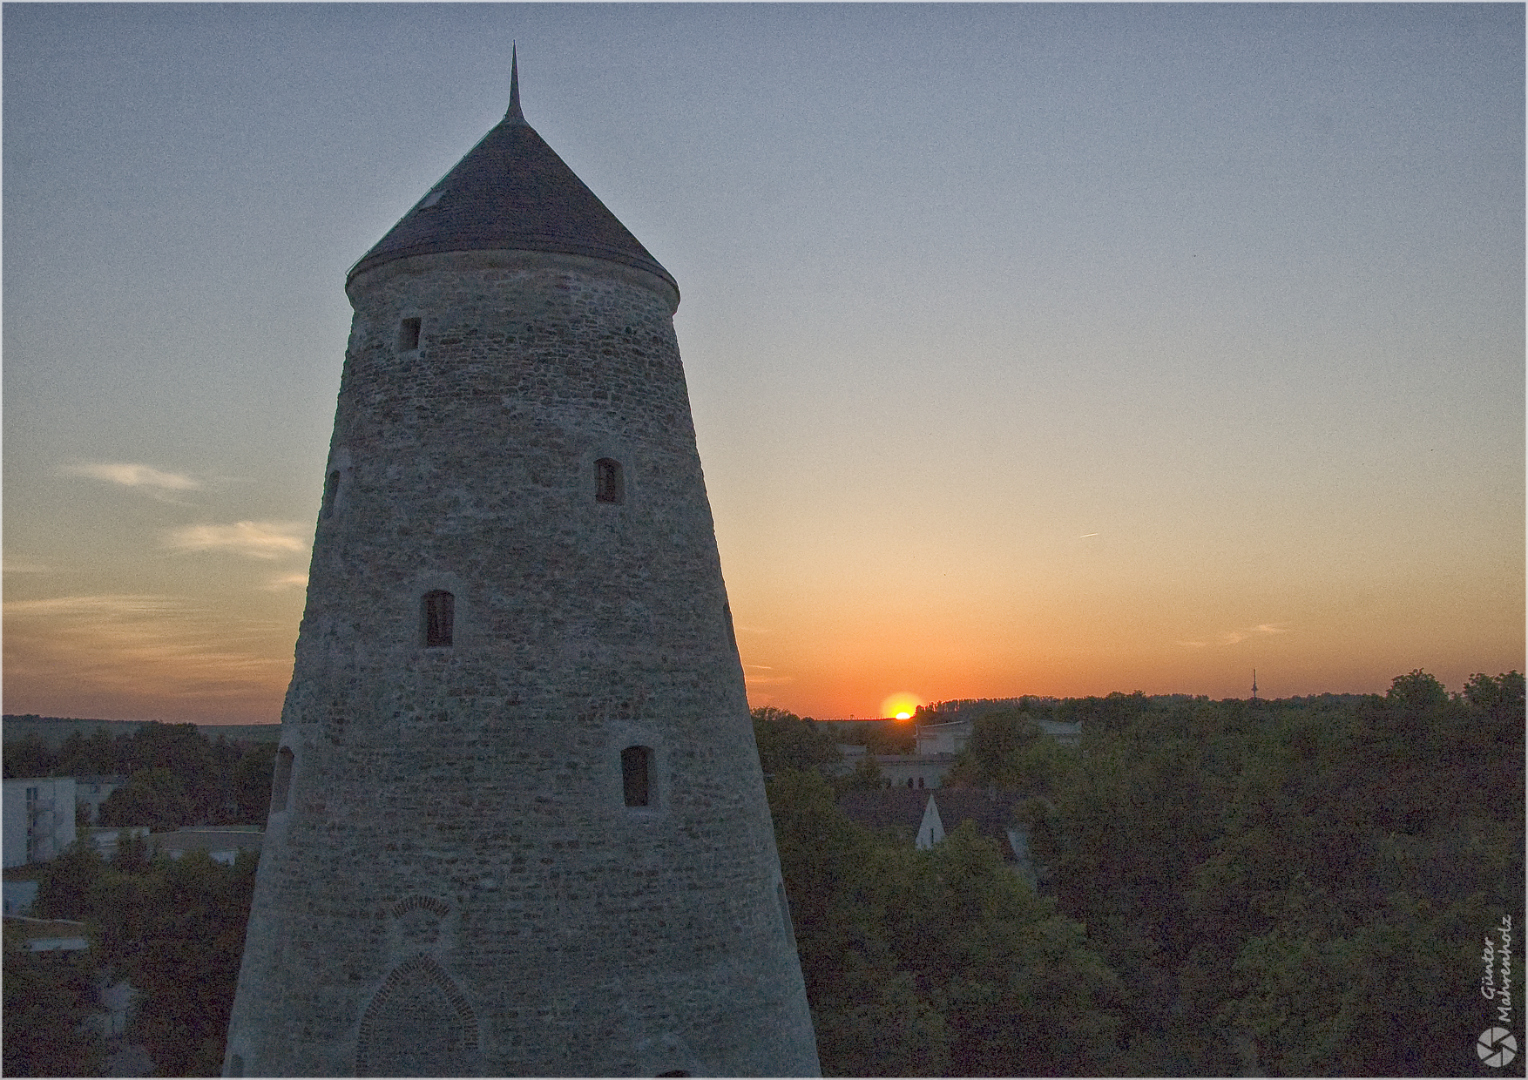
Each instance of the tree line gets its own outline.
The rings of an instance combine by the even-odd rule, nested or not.
[[[59,858],[36,868],[39,889],[32,916],[85,922],[90,946],[86,953],[30,954],[7,934],[4,953],[4,1072],[9,1075],[100,1075],[111,1047],[86,1019],[96,1011],[97,986],[127,980],[140,994],[126,1039],[147,1049],[159,1076],[215,1075],[221,1071],[223,1044],[240,962],[257,857],[243,852],[232,867],[215,863],[203,852],[177,859],[151,858],[144,840],[123,841],[108,862],[88,842],[78,842]],[[5,744],[4,777],[121,775],[129,778],[101,807],[100,824],[168,831],[185,826],[263,825],[268,812],[276,743],[207,739],[194,724],[148,723],[127,734],[73,733],[55,750],[34,736]]]
[[[836,804],[847,777],[827,778],[827,758],[796,767],[833,740],[788,714],[757,717],[755,723],[824,1071],[828,1075],[1453,1075],[1483,1073],[1473,1042],[1493,1021],[1479,993],[1481,940],[1504,917],[1523,924],[1524,686],[1521,674],[1477,675],[1456,696],[1419,670],[1395,679],[1388,693],[1251,702],[1119,694],[1063,701],[1028,699],[981,717],[945,783],[1022,794],[1014,814],[1047,872],[1036,894],[966,825],[929,853],[915,851],[904,834],[877,835],[848,821]],[[1081,742],[1072,749],[1040,734],[1035,719],[1082,720]]]
[[[1474,1038],[1493,1021],[1479,993],[1480,940],[1506,916],[1523,925],[1524,687],[1522,675],[1476,676],[1455,696],[1422,671],[1396,678],[1387,694],[1250,702],[1119,694],[1061,701],[1030,699],[981,717],[946,782],[1019,794],[1014,823],[1028,829],[1033,856],[1049,870],[1037,892],[967,823],[930,851],[917,851],[903,832],[875,833],[848,820],[837,801],[850,788],[879,786],[869,766],[844,775],[833,737],[789,713],[761,709],[753,720],[824,1075],[1482,1075]],[[86,921],[93,949],[75,962],[5,949],[5,1072],[19,1076],[96,1073],[104,1049],[70,1021],[90,1011],[94,967],[102,965],[146,992],[130,1036],[147,1046],[161,1076],[217,1073],[253,886],[254,859],[223,867],[201,855],[151,860],[141,845],[125,844],[108,864],[84,844],[41,868],[38,915]],[[251,751],[200,750],[185,732],[146,735],[136,769],[190,769],[183,787],[203,817],[226,802],[230,783],[195,776],[212,759],[239,765]],[[1038,732],[1035,719],[1083,720],[1079,745],[1067,748]],[[250,811],[263,821],[271,776],[267,765]]]
[[[96,1008],[96,987],[127,980],[141,995],[130,1017],[126,1040],[144,1046],[159,1076],[215,1076],[221,1072],[226,1031],[243,951],[245,927],[252,898],[257,857],[243,852],[232,866],[218,864],[201,851],[176,859],[151,857],[142,837],[120,845],[110,862],[103,859],[92,845],[80,843],[42,867],[33,914],[43,918],[86,922],[89,952],[54,955],[27,953],[7,934],[4,953],[4,1074],[44,1076],[100,1076],[111,1046],[86,1020]]]
[[[184,826],[263,825],[268,809],[276,749],[275,742],[232,742],[220,736],[211,741],[193,725],[150,722],[132,732],[113,737],[101,729],[87,736],[73,731],[55,751],[35,735],[5,743],[3,765],[5,779],[24,777],[121,775],[129,779],[101,806],[101,826],[149,826],[155,831],[170,831]]]

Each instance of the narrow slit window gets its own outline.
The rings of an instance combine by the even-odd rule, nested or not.
[[[620,462],[609,458],[603,458],[596,461],[596,501],[607,503],[622,503],[624,498],[623,470]]]
[[[402,318],[399,333],[399,351],[411,351],[419,348],[421,329],[421,319],[417,317]]]
[[[629,807],[644,807],[651,805],[651,771],[652,749],[644,746],[630,746],[623,750],[621,755],[622,775],[625,805]]]
[[[423,630],[424,646],[429,647],[447,647],[453,645],[454,627],[454,595],[448,591],[436,590],[425,594],[422,601]]]
[[[328,473],[325,480],[320,516],[326,518],[330,516],[333,510],[340,480],[340,472],[336,470]]]
[[[270,813],[279,813],[288,809],[290,787],[294,758],[293,751],[288,747],[282,747],[278,752],[275,766]]]

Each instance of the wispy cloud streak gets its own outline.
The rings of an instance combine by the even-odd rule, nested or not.
[[[201,485],[198,481],[184,474],[166,472],[147,465],[135,463],[114,463],[96,462],[62,466],[62,470],[65,474],[85,477],[132,488],[146,488],[164,491],[184,491],[200,489]]]
[[[182,552],[221,551],[264,560],[307,551],[309,546],[302,536],[305,525],[295,522],[265,522],[242,521],[229,525],[205,524],[181,527],[170,532],[167,546]]]
[[[1289,633],[1288,623],[1264,623],[1253,627],[1237,629],[1221,633],[1214,643],[1220,646],[1229,646],[1238,644],[1256,635],[1275,635]],[[1180,647],[1192,649],[1204,649],[1212,643],[1202,640],[1180,640],[1176,642]]]
[[[256,712],[272,720],[291,669],[290,651],[267,626],[251,622],[230,622],[224,614],[181,597],[145,594],[94,594],[4,602],[4,670],[7,701],[49,700],[114,702],[114,710],[138,708],[152,715],[172,702],[208,719]]]

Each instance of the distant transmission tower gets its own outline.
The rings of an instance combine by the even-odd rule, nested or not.
[[[1253,670],[1253,681],[1251,690],[1252,692],[1252,701],[1256,702],[1258,689],[1256,682],[1256,673],[1254,668]]]

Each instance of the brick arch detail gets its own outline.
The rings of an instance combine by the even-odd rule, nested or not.
[[[448,904],[436,898],[414,894],[406,897],[394,904],[390,911],[391,915],[395,918],[399,918],[411,910],[425,909],[442,918],[449,914],[450,908]]]
[[[456,1059],[453,1063],[442,1061],[434,1063],[447,1067],[445,1071],[433,1075],[463,1075],[467,1070],[460,1068],[477,1055],[479,1048],[478,1024],[470,1005],[454,981],[435,959],[425,954],[416,954],[397,965],[382,982],[361,1020],[356,1049],[356,1076],[424,1075],[413,1069],[398,1070],[398,1062],[383,1059],[384,1055],[378,1052],[379,1028],[391,1020],[388,1007],[399,994],[423,987],[439,991],[449,1005],[456,1022],[454,1031],[446,1032]],[[435,906],[445,907],[438,901],[414,905],[435,910]]]

